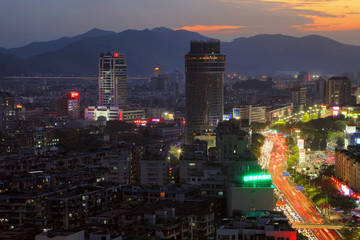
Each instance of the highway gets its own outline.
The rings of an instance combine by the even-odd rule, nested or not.
[[[307,199],[303,193],[295,188],[288,179],[289,178],[283,176],[283,172],[285,171],[287,146],[285,144],[285,140],[282,135],[274,134],[269,134],[262,149],[262,155],[260,159],[260,163],[264,168],[268,168],[268,172],[272,175],[273,184],[277,189],[278,194],[282,200],[284,200],[291,206],[290,220],[293,224],[314,224],[318,227],[309,230],[305,230],[305,234],[311,239],[316,239],[325,240],[329,239],[333,240],[337,239],[341,239],[335,230],[331,229],[323,229],[319,228],[320,224],[328,225],[317,212],[311,201]]]

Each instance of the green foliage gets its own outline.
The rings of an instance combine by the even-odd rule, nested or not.
[[[279,132],[281,132],[285,134],[289,134],[292,127],[294,127],[294,124],[289,123],[282,120],[281,120],[274,123],[270,126],[270,128]]]
[[[346,124],[350,123],[349,122],[344,120],[336,120],[335,122],[334,120],[333,130],[336,131],[341,131],[341,132],[345,130],[346,126]]]
[[[308,113],[306,112],[302,117],[302,122],[306,123],[306,122],[310,121],[310,118]]]
[[[318,115],[314,113],[313,112],[310,116],[310,120],[313,120],[318,119]]]
[[[358,226],[354,224],[347,224],[341,229],[342,235],[344,240],[360,240],[360,230]]]
[[[343,148],[345,144],[344,138],[338,138],[336,142],[336,143],[339,148]]]
[[[262,134],[258,133],[253,133],[252,136],[252,140],[251,144],[250,153],[258,159],[260,157],[261,153],[261,147],[263,146],[265,139],[265,138]]]
[[[335,165],[331,165],[323,164],[322,166],[321,164],[320,171],[320,176],[325,177],[323,176],[330,177],[335,175]]]
[[[251,126],[252,126],[252,130],[255,132],[257,132],[265,129],[268,125],[269,124],[263,123],[252,123]]]

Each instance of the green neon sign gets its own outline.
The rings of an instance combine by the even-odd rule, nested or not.
[[[271,180],[272,178],[271,174],[260,174],[256,175],[244,176],[243,178],[245,182],[254,181],[260,181],[267,180]]]

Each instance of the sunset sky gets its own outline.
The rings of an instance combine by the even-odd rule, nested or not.
[[[215,37],[225,41],[230,41],[238,37],[246,37],[260,34],[277,33],[294,36],[303,36],[313,34],[317,34],[329,37],[344,43],[360,45],[360,0],[281,0],[277,1],[271,0],[63,0],[59,1],[51,0],[18,0],[14,1],[8,0],[2,0],[0,11],[0,47],[11,47],[20,46],[35,41],[46,41],[65,36],[73,36],[87,31],[93,28],[98,28],[118,32],[129,29],[136,29],[141,30],[146,28],[165,27],[176,29],[184,29],[198,32],[207,36]]]

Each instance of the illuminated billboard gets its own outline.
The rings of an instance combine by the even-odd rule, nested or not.
[[[299,149],[299,160],[305,160],[305,149]]]
[[[271,180],[272,178],[271,174],[258,174],[256,175],[252,175],[244,176],[243,179],[245,182],[255,181],[258,181]]]
[[[240,109],[238,108],[234,108],[233,111],[233,118],[238,119],[240,118]]]
[[[224,114],[223,117],[224,122],[226,120],[230,120],[232,115],[230,114]]]
[[[320,116],[321,118],[325,118],[326,116],[326,109],[327,109],[326,105],[321,105]]]
[[[298,139],[298,149],[304,149],[304,139]]]

